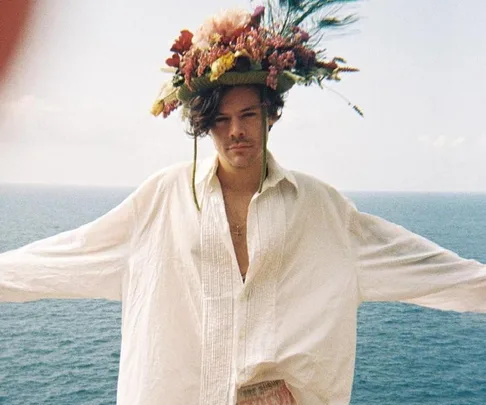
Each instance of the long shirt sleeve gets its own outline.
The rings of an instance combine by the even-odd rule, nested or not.
[[[358,280],[362,301],[400,301],[445,310],[486,312],[486,266],[474,260],[466,260],[428,240],[407,230],[402,227],[375,216],[352,210],[350,227],[355,248],[358,271]]]
[[[128,264],[130,237],[133,221],[133,199],[131,195],[118,206],[103,216],[83,226],[27,245],[18,249],[0,254],[0,301],[18,302],[49,298],[102,298],[114,300],[121,300],[121,283],[122,275]]]

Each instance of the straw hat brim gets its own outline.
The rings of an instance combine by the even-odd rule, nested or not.
[[[178,88],[177,94],[177,98],[184,103],[189,101],[194,97],[206,90],[218,87],[222,85],[229,86],[244,85],[261,84],[266,85],[266,83],[269,72],[265,71],[251,71],[247,72],[227,72],[220,76],[217,80],[211,81],[209,76],[205,76],[196,78],[191,81],[191,89],[185,84]],[[277,76],[277,86],[276,91],[279,93],[284,93],[291,89],[293,85],[299,81],[300,77],[285,71]]]

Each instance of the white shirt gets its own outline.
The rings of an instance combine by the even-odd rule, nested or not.
[[[254,196],[249,206],[247,229],[249,264],[246,281],[242,281],[232,243],[214,160],[207,161],[198,168],[197,188],[201,212],[194,205],[191,189],[191,164],[174,166],[156,173],[116,208],[92,223],[0,255],[0,301],[26,301],[44,298],[102,298],[122,301],[122,339],[117,399],[118,405],[211,405],[234,404],[238,387],[263,381],[284,379],[299,405],[344,405],[349,403],[354,369],[358,305],[365,301],[400,301],[449,310],[486,312],[486,267],[478,262],[464,259],[398,226],[376,217],[362,213],[331,187],[307,175],[283,170],[270,155],[269,172],[262,193]]]

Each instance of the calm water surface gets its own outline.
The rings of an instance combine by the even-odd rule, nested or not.
[[[486,315],[443,312],[402,304],[364,304],[359,311],[358,354],[352,405],[485,405],[486,398]],[[75,301],[45,300],[26,304],[0,304],[0,404],[16,405],[45,404],[68,405],[78,404],[101,405],[115,404],[120,338],[120,303],[93,300]],[[376,214],[398,223],[466,257],[486,262],[486,194],[445,194],[349,193],[361,210]],[[121,201],[131,190],[121,189],[55,188],[7,186],[0,186],[0,251],[4,251],[85,223],[99,216]]]

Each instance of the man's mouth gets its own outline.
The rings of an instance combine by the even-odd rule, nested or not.
[[[231,150],[240,150],[247,149],[251,148],[251,145],[247,144],[234,144],[236,145],[232,145],[228,148]]]

